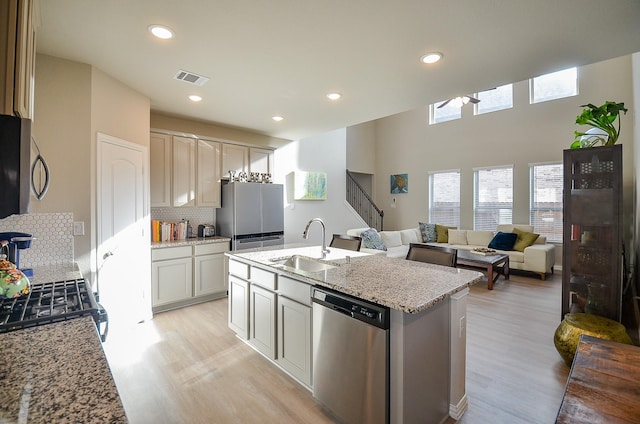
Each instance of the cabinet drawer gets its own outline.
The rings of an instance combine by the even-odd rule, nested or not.
[[[277,285],[276,282],[277,274],[259,268],[253,267],[251,269],[251,282],[271,290],[275,290]]]
[[[284,276],[279,276],[278,289],[279,294],[291,299],[307,305],[311,305],[311,292],[312,286],[306,283]]]
[[[179,246],[181,247],[162,248],[156,249],[152,249],[152,261],[173,259],[177,258],[188,257],[192,256],[192,250],[191,246]]]
[[[194,248],[195,252],[195,256],[211,254],[222,253],[229,251],[229,242],[221,242],[217,243],[212,243],[195,245]]]
[[[229,273],[244,279],[249,279],[249,265],[241,262],[230,259],[228,266]]]

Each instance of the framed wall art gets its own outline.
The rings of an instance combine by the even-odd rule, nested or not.
[[[395,174],[390,176],[390,193],[397,194],[408,193],[408,174]]]
[[[327,192],[327,177],[325,172],[312,172],[296,171],[295,174],[294,197],[295,200],[326,200]]]

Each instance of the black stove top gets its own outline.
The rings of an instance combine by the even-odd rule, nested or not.
[[[13,299],[0,299],[0,333],[17,330],[34,326],[47,324],[85,316],[91,316],[99,327],[101,322],[106,322],[106,313],[97,302],[90,286],[84,279],[75,279],[56,282],[32,285],[29,294]],[[105,332],[103,339],[107,336]]]

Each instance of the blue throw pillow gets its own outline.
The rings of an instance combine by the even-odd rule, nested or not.
[[[427,223],[419,222],[420,231],[422,236],[423,242],[437,242],[436,224],[431,224]]]
[[[498,232],[493,238],[487,247],[499,250],[508,251],[513,250],[513,248],[518,236],[516,233],[510,233]]]
[[[377,231],[373,228],[369,228],[368,230],[363,231],[360,235],[362,242],[362,247],[366,248],[386,251],[387,249],[385,245]]]

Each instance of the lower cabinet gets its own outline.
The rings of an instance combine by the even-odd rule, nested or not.
[[[229,264],[229,327],[238,335],[292,376],[308,386],[312,384],[312,328],[311,285],[295,279],[230,259]]]
[[[294,301],[282,296],[278,296],[278,350],[279,354],[277,360],[279,365],[302,382],[310,386],[312,383],[311,355],[312,343],[311,334],[312,310],[311,306],[305,305]]]
[[[227,291],[224,264],[224,252],[229,251],[229,243],[211,243],[205,244],[152,249],[152,305],[154,313],[225,296]]]

